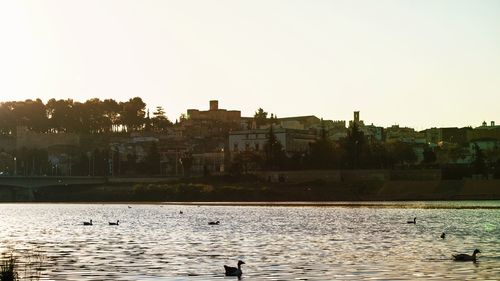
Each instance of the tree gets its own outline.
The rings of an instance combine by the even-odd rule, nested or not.
[[[261,108],[260,108],[255,112],[254,116],[254,120],[256,124],[257,128],[258,128],[263,125],[267,124],[267,117],[268,113],[266,112]]]
[[[107,99],[102,102],[103,112],[103,124],[102,124],[104,132],[109,132],[116,131],[118,126],[119,126],[119,118],[120,106],[115,100],[111,99]]]
[[[265,163],[267,168],[272,170],[275,169],[279,169],[282,167],[285,157],[286,157],[282,145],[278,140],[275,135],[273,130],[273,126],[270,126],[268,136],[269,134],[268,140],[264,146],[265,156]]]
[[[344,141],[343,145],[346,151],[346,159],[342,160],[344,164],[351,168],[360,168],[360,160],[365,148],[366,140],[363,132],[359,128],[357,123],[353,122],[349,130],[346,138]]]
[[[321,126],[320,138],[315,142],[310,144],[310,149],[307,160],[308,165],[312,168],[320,169],[329,168],[336,166],[337,162],[335,158],[335,150],[333,142],[327,138],[325,127],[322,121]]]
[[[388,148],[387,148],[389,156],[392,161],[392,163],[399,163],[400,165],[409,164],[413,164],[417,159],[417,157],[412,147],[408,144],[400,141],[395,141],[397,142],[390,143],[388,144]]]
[[[262,167],[263,160],[260,154],[253,151],[242,151],[235,156],[231,164],[229,171],[230,174],[234,176],[238,176],[242,174],[247,174],[249,171],[258,170]]]
[[[168,127],[172,126],[172,124],[168,119],[165,114],[163,107],[157,105],[156,110],[153,114],[153,116],[154,116],[152,120],[153,130],[158,132],[162,132],[167,130]]]
[[[480,148],[476,143],[473,144],[474,154],[474,158],[472,163],[472,167],[474,171],[475,175],[476,174],[486,175],[487,171],[487,168],[485,159],[483,151]]]
[[[53,132],[81,132],[82,128],[81,118],[81,114],[75,114],[74,107],[74,101],[71,99],[64,100],[60,100],[50,99],[47,103],[46,107],[49,120],[49,126]]]
[[[136,131],[141,129],[144,125],[145,114],[145,109],[146,105],[140,97],[130,98],[127,102],[120,103],[122,106],[122,110],[120,115],[122,124],[126,127],[127,131]]]
[[[423,154],[423,163],[426,164],[430,164],[434,163],[437,159],[436,154],[433,149],[432,149],[428,146],[427,145],[424,149]]]
[[[155,142],[153,142],[150,147],[146,159],[145,159],[147,170],[146,172],[151,175],[157,174],[161,173],[160,168],[160,154],[158,150],[157,146]]]

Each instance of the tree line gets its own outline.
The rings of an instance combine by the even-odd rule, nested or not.
[[[165,115],[165,110],[159,105],[151,116],[146,110],[146,105],[140,97],[135,97],[123,102],[118,102],[112,99],[103,99],[95,98],[82,102],[75,101],[71,99],[51,99],[45,104],[39,99],[33,100],[0,102],[0,135],[10,135],[14,134],[17,126],[24,126],[32,131],[40,133],[55,133],[59,132],[93,134],[116,132],[126,132],[147,130],[164,131],[172,124]]]

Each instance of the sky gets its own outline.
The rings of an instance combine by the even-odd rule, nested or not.
[[[277,0],[181,0],[177,1],[157,0],[46,0],[42,1],[0,0],[0,101],[32,99],[40,98],[45,102],[51,98],[84,101],[91,98],[112,98],[121,102],[140,95],[152,110],[157,106],[164,107],[170,120],[175,120],[189,108],[208,110],[209,100],[218,99],[220,109],[241,110],[243,116],[252,116],[259,107],[280,117],[315,115],[323,119],[352,120],[352,111],[361,111],[361,118],[367,123],[387,127],[395,124],[422,129],[431,127],[478,126],[484,121],[500,123],[500,1],[422,0],[369,1]]]

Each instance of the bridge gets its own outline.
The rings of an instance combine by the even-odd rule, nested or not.
[[[179,179],[180,177],[173,176],[163,177],[150,177],[146,178],[138,177],[133,178],[131,177],[103,177],[81,176],[28,176],[0,176],[0,187],[10,187],[33,188],[55,186],[86,185],[91,185],[111,183],[152,183],[170,181]]]
[[[0,176],[0,186],[10,187],[33,188],[51,186],[57,186],[80,185],[88,185],[103,184],[108,182],[108,178],[104,177],[67,177],[45,176],[4,176]]]

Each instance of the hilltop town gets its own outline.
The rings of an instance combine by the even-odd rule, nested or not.
[[[478,127],[452,128],[430,128],[420,131],[395,125],[387,128],[365,123],[360,117],[360,112],[355,111],[353,119],[348,121],[324,120],[314,116],[278,117],[259,108],[254,116],[242,117],[240,111],[221,109],[217,100],[210,101],[208,110],[190,109],[173,123],[166,118],[164,108],[158,107],[151,115],[142,99],[137,97],[121,103],[111,100],[94,99],[81,103],[70,100],[51,100],[46,104],[37,99],[18,102],[4,102],[0,104],[0,171],[1,175],[34,176],[102,176],[119,177],[142,176],[166,177],[170,176],[187,177],[228,174],[237,175],[267,171],[286,171],[332,169],[438,169],[439,173],[431,177],[446,179],[479,178],[500,178],[500,126],[485,122]],[[268,180],[287,180],[273,177]]]

